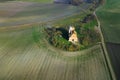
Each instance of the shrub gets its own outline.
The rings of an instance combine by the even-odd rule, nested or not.
[[[95,27],[96,24],[97,26],[97,22],[94,16],[90,14],[88,15],[86,16],[88,17],[83,18],[83,22],[82,22],[78,20],[76,21],[77,22],[73,21],[75,23],[71,23],[74,27],[75,25],[76,33],[77,31],[77,36],[79,40],[79,41],[78,45],[72,43],[68,41],[69,37],[68,35],[69,35],[68,33],[69,25],[63,24],[59,25],[59,27],[55,28],[56,27],[52,28],[46,28],[45,30],[47,34],[48,42],[49,40],[50,44],[56,47],[64,50],[71,51],[81,50],[86,48],[92,45],[93,45],[99,41],[100,41],[99,34],[95,31],[94,27]],[[77,19],[72,19],[75,20]],[[69,20],[71,21],[73,20]]]

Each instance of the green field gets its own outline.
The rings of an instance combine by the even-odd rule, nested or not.
[[[4,3],[0,3],[0,27],[6,27],[26,24],[41,23],[52,21],[54,20],[54,21],[58,19],[64,18],[78,14],[82,13],[86,13],[81,9],[85,9],[85,10],[90,6],[92,5],[90,4],[84,4],[87,6],[82,5],[78,7],[73,6],[69,5],[61,4],[56,5],[58,4],[46,3],[40,3],[24,2],[11,2],[13,1]],[[9,10],[8,8],[9,6]]]
[[[100,45],[101,44],[96,44],[96,45],[88,49],[80,51],[73,52],[69,52],[57,49],[48,43],[44,35],[44,30],[43,32],[44,27],[49,26],[49,24],[53,24],[47,21],[51,20],[53,20],[52,21],[61,19],[61,17],[67,18],[70,16],[72,16],[77,13],[82,13],[80,12],[81,10],[84,14],[87,9],[87,5],[83,6],[78,9],[77,7],[61,5],[57,6],[56,4],[55,6],[49,5],[49,8],[45,8],[48,6],[45,6],[39,9],[39,6],[41,6],[41,4],[30,3],[21,3],[18,6],[19,2],[14,2],[7,3],[1,3],[0,7],[0,11],[3,12],[5,11],[6,14],[1,13],[0,16],[0,21],[1,25],[0,30],[0,80],[112,80],[105,60],[103,55],[103,51]],[[12,10],[11,14],[6,11],[10,12],[8,11],[10,10],[11,11]],[[21,17],[26,17],[22,20],[21,21]],[[50,9],[51,10],[47,12],[46,9]],[[42,25],[41,22],[45,22]],[[30,25],[25,25],[27,24],[32,24]],[[52,13],[56,13],[57,14],[52,14]],[[10,9],[8,10],[8,6]]]
[[[120,1],[118,0],[106,0],[106,3],[100,7],[97,11],[97,15],[100,21],[103,34],[106,42],[119,43],[120,43]]]
[[[113,78],[117,78],[114,80],[118,80],[120,79],[119,75],[120,77],[120,67],[119,69],[120,65],[120,57],[119,59],[120,54],[119,56],[120,50],[120,1],[118,0],[106,0],[105,4],[100,7],[97,12],[97,15],[100,21],[102,31],[103,35],[105,41],[104,46],[106,46],[107,53],[106,53],[108,58],[109,58],[108,62],[110,61],[111,64],[114,71],[113,70],[113,74],[115,73],[115,76],[113,75]]]
[[[101,47],[98,45],[97,44],[95,48],[92,48],[86,51],[74,52],[69,52],[58,50],[50,45],[46,42],[44,37],[42,31],[43,28],[38,26],[35,27],[37,28],[30,28],[19,30],[13,30],[0,32],[0,66],[0,80],[7,80],[11,79],[16,80],[59,80],[104,80],[111,80],[110,77],[108,70],[106,66],[104,58],[102,54],[100,53],[103,53]],[[39,36],[40,40],[36,44],[37,38],[36,40],[35,36]],[[40,31],[39,32],[39,33],[36,32]],[[38,44],[39,42],[39,46]]]
[[[0,2],[11,1],[18,1],[31,2],[39,2],[46,3],[50,3],[54,1],[52,0],[0,0]]]
[[[53,2],[53,0],[14,0],[17,1],[27,1],[38,2]]]

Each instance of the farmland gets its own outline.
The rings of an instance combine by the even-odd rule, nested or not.
[[[115,1],[111,0],[107,0],[105,4],[101,7],[100,7],[98,11],[97,12],[99,20],[100,18],[101,25],[103,32],[103,33],[105,37],[104,37],[106,42],[116,43],[120,43],[120,33],[119,35],[120,31],[120,27],[119,29],[120,23],[119,25],[120,18],[119,20],[120,14],[119,16],[120,12],[120,9],[119,11],[120,5],[120,1],[118,0],[113,0]]]
[[[91,4],[82,5],[79,7],[72,6],[65,4],[59,4],[43,3],[44,4],[38,3],[22,2],[11,2],[7,3],[0,3],[1,7],[0,5],[0,13],[1,11],[0,15],[1,19],[0,17],[0,27],[6,27],[27,24],[39,23],[43,23],[47,21],[48,22],[54,20],[60,19],[72,16],[73,15],[83,13],[84,15],[85,11],[84,13],[83,9],[88,9],[89,6],[91,6]],[[8,8],[9,6],[9,10]],[[12,6],[13,5],[15,6]]]
[[[120,60],[119,56],[120,58],[119,52],[120,54],[120,21],[119,23],[120,19],[120,9],[119,11],[120,7],[120,1],[118,0],[106,0],[106,2],[103,6],[99,8],[97,12],[97,17],[98,15],[101,25],[101,27],[105,42],[106,48],[107,48],[108,56],[109,57],[113,68],[116,76],[117,80],[120,80],[120,67],[119,69],[120,65]]]
[[[53,0],[0,0],[0,2],[11,1],[18,1],[31,2],[35,2],[46,3],[50,3],[51,2],[52,4]]]
[[[89,80],[111,80],[103,55],[100,53],[103,53],[99,45],[98,44],[96,48],[93,48],[88,51],[84,54],[84,52],[66,52],[58,50],[56,52],[56,49],[51,46],[47,43],[45,42],[44,37],[41,36],[40,45],[40,46],[37,45],[34,40],[33,35],[33,29],[31,28],[26,28],[28,29],[3,32],[0,32],[0,66],[1,73],[0,71],[0,80],[7,80],[11,79],[18,80],[49,80]],[[38,27],[37,31],[42,29]]]
[[[80,51],[72,52],[63,51],[55,48],[48,43],[45,38],[43,30],[45,25],[46,26],[51,25],[53,21],[65,18],[78,14],[82,14],[87,13],[84,11],[87,11],[88,7],[92,5],[88,4],[85,4],[80,6],[79,8],[74,6],[66,5],[46,4],[26,2],[8,2],[4,3],[0,3],[0,13],[1,11],[0,18],[0,80],[112,80],[105,60],[103,54],[104,53],[100,45],[101,44],[96,44],[96,45],[88,49]],[[39,40],[36,39],[36,36],[39,36]],[[15,5],[19,6],[20,7],[15,7]],[[9,6],[9,10],[7,9]]]

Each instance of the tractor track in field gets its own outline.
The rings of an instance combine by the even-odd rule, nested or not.
[[[85,56],[77,55],[73,52],[75,54],[69,53],[71,54],[69,57],[68,53],[60,56],[64,57],[66,58],[62,58],[59,56],[53,54],[60,54],[64,52],[65,51],[55,50],[57,51],[51,50],[51,46],[45,44],[44,40],[40,40],[42,44],[39,48],[35,42],[34,43],[32,32],[33,31],[31,27],[22,30],[21,28],[16,30],[13,29],[19,27],[21,27],[18,25],[27,25],[32,23],[36,23],[37,20],[39,22],[37,23],[47,22],[53,20],[61,19],[62,18],[71,16],[73,14],[77,14],[83,11],[85,13],[82,9],[87,9],[90,5],[82,6],[79,9],[73,6],[67,5],[53,5],[49,4],[50,7],[48,9],[47,6],[48,4],[43,5],[43,4],[30,3],[26,8],[26,6],[22,9],[14,14],[9,16],[5,15],[0,17],[5,18],[3,17],[7,18],[4,21],[0,22],[0,25],[1,31],[6,29],[7,27],[7,31],[0,32],[0,80],[111,80],[106,64],[103,54],[103,51],[100,45],[94,46],[97,49],[93,50],[92,47],[89,56]],[[48,15],[43,17],[39,16],[44,14],[38,11],[41,10],[46,14],[43,15]],[[4,7],[3,9],[8,8],[3,4],[5,3],[0,3],[1,4],[3,5],[0,10]],[[12,7],[13,3],[8,3],[5,5],[8,5]],[[34,13],[38,16],[36,17],[31,17],[29,16],[33,16]],[[46,7],[44,11],[41,7]],[[77,51],[79,52],[75,52],[80,54],[81,52]],[[12,30],[8,30],[8,29],[12,28]],[[69,59],[66,57],[68,55]],[[45,10],[48,10],[47,13]],[[55,16],[54,12],[55,13],[57,14]],[[65,11],[69,10],[68,11],[68,12]],[[41,18],[43,19],[38,19]]]
[[[72,5],[58,4],[51,4],[53,3],[48,4],[32,3],[22,2],[24,3],[20,2],[14,2],[14,5],[11,1],[11,3],[0,3],[1,4],[3,5],[1,6],[0,7],[0,13],[1,11],[0,17],[1,21],[0,19],[0,27],[5,28],[3,27],[8,27],[12,26],[11,27],[15,26],[16,27],[22,25],[27,25],[37,23],[42,23],[56,20],[68,17],[76,14],[83,13],[83,12],[86,13],[82,10],[84,9],[86,10],[91,5],[89,4],[79,6],[81,7],[70,6]],[[15,3],[16,5],[18,7],[15,7]],[[26,5],[27,6],[22,6],[22,5]]]

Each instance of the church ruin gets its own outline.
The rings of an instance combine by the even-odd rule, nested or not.
[[[75,31],[75,27],[71,26],[70,25],[69,32],[69,41],[73,43],[77,43],[78,41],[77,32]]]

